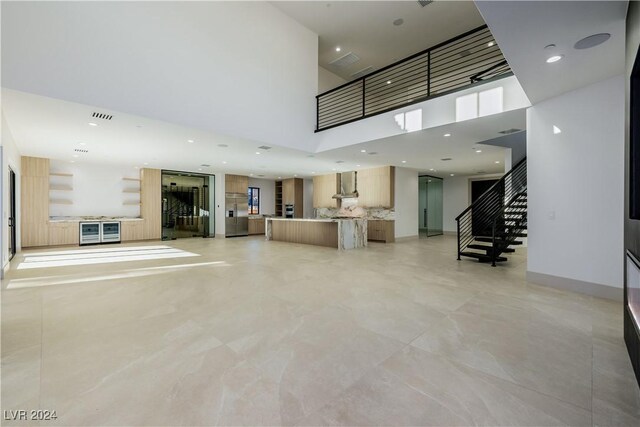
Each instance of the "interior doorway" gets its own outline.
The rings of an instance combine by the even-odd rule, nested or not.
[[[214,218],[210,208],[213,204],[214,196],[214,176],[172,171],[162,171],[162,240],[174,240],[179,238],[196,237],[210,237],[210,230],[215,230]]]
[[[14,171],[9,167],[9,178],[8,176],[9,190],[8,223],[9,245],[8,249],[9,261],[13,258],[16,252],[17,241],[16,234],[16,176]]]
[[[437,236],[443,234],[443,181],[441,178],[425,175],[419,177],[419,210],[418,214],[419,222],[419,236],[422,238]]]

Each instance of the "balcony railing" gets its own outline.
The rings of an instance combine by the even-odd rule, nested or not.
[[[463,89],[472,85],[508,76],[513,73],[487,26],[485,25],[408,57],[388,66],[316,96],[317,114],[316,132],[359,120]]]

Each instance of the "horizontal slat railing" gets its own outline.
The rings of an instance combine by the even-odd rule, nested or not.
[[[459,90],[475,84],[510,75],[512,71],[486,25],[475,29],[338,87],[317,96],[317,115],[316,132],[369,117]]]
[[[500,235],[504,235],[506,227],[499,218],[504,218],[504,211],[507,206],[511,206],[515,198],[527,189],[527,171],[526,158],[520,161],[507,173],[460,214],[456,217],[458,236],[458,260],[461,254],[478,236],[494,236],[494,245],[496,232]]]

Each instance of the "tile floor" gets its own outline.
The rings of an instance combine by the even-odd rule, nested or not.
[[[498,269],[469,260],[455,261],[455,239],[447,236],[386,245],[373,243],[366,249],[342,252],[327,248],[264,241],[261,237],[226,239],[200,239],[108,246],[121,252],[113,258],[70,254],[65,250],[31,250],[18,255],[2,286],[2,410],[55,409],[58,418],[40,425],[588,425],[640,425],[640,396],[623,343],[621,304],[529,284],[524,280],[525,260],[523,248]],[[178,255],[154,259],[154,251]],[[4,425],[39,424],[4,421]]]

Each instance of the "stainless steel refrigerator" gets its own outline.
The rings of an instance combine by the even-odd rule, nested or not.
[[[242,236],[248,236],[248,194],[238,193],[226,193],[225,202],[225,237]]]

